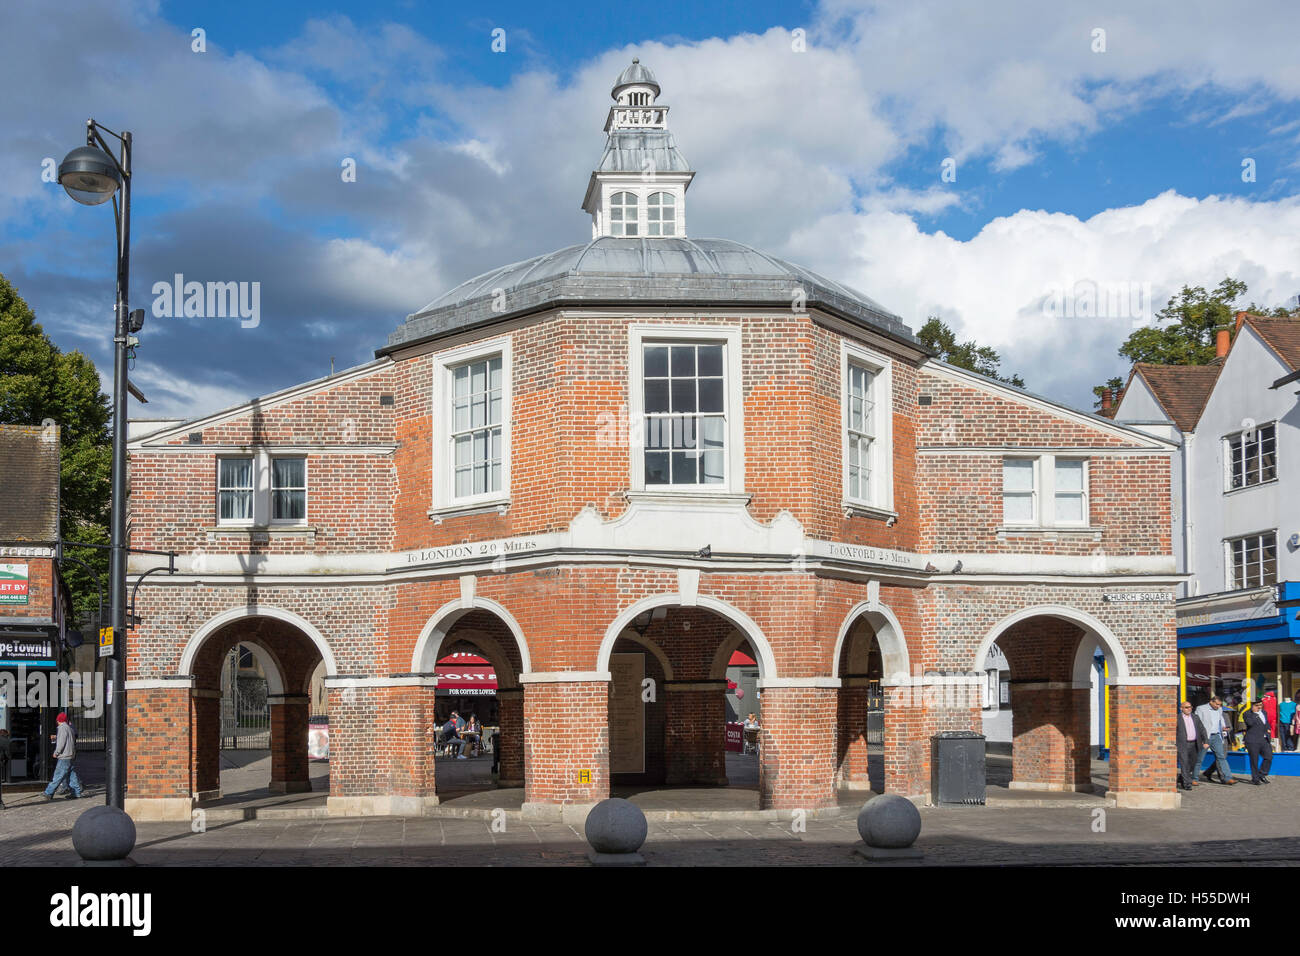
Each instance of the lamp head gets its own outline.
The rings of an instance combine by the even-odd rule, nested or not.
[[[91,146],[81,146],[69,152],[58,168],[58,179],[72,199],[86,205],[98,205],[110,200],[121,184],[121,177],[116,164],[110,156],[98,148]]]

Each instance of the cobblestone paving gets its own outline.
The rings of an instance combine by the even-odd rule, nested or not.
[[[1260,864],[1300,862],[1299,778],[1274,778],[1272,785],[1227,787],[1203,784],[1184,796],[1183,807],[1175,811],[1106,810],[1102,818],[1091,808],[1001,809],[996,808],[922,809],[921,865],[1001,866],[1010,865]],[[182,823],[141,824],[134,859],[141,864],[190,866],[361,865],[586,865],[586,844],[579,827],[509,821],[499,833],[487,821],[431,818],[355,818],[314,820],[254,820],[215,825],[198,834]],[[812,865],[877,866],[852,854],[858,837],[852,820],[809,820],[801,830],[789,822],[714,821],[653,824],[643,852],[649,865]],[[102,801],[102,787],[94,787],[89,798],[46,803],[36,794],[6,794],[7,809],[0,812],[0,865],[67,865],[78,861],[70,842],[70,827],[81,812]],[[1104,820],[1105,832],[1093,831]]]

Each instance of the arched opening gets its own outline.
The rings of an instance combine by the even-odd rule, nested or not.
[[[524,803],[525,772],[524,689],[518,677],[529,669],[528,650],[516,624],[504,609],[485,601],[476,601],[473,607],[461,607],[459,601],[434,615],[417,644],[411,670],[438,676],[433,703],[432,732],[436,734],[434,781],[439,804],[517,808]]]
[[[764,639],[748,619],[718,602],[682,607],[674,595],[639,603],[612,625],[600,652],[599,666],[610,673],[608,710],[610,795],[627,798],[647,809],[759,809],[761,786],[761,730],[745,735],[744,720],[752,713],[759,728],[763,719],[759,680],[771,673],[771,655]]]
[[[333,661],[325,659],[316,635],[310,635],[286,617],[253,613],[212,622],[187,646],[181,665],[195,678],[191,698],[192,726],[191,791],[203,806],[244,803],[296,794],[324,799],[329,789],[328,762],[309,762],[308,749],[311,674],[323,665],[327,670]]]
[[[836,698],[834,785],[844,798],[853,799],[852,791],[870,790],[881,794],[885,788],[885,687],[889,681],[908,678],[909,659],[901,625],[891,610],[877,601],[869,601],[858,605],[845,618],[836,644],[832,675],[841,681]]]
[[[838,661],[840,688],[837,696],[835,785],[837,790],[873,790],[878,793],[884,791],[884,707],[883,686],[884,669],[881,650],[875,629],[864,614],[854,621],[843,642]]]
[[[1043,612],[1021,613],[1003,622],[980,648],[975,669],[986,677],[983,697],[987,747],[988,785],[996,788],[1101,794],[1109,787],[1110,766],[1100,750],[1105,741],[1104,686],[1094,659],[1100,650],[1111,676],[1128,666],[1114,654],[1110,642],[1081,614]]]

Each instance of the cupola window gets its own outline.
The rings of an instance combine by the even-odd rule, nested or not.
[[[638,228],[639,222],[638,197],[633,193],[624,191],[616,193],[611,197],[610,216],[611,234],[615,236],[636,236],[640,234]]]
[[[647,227],[649,236],[675,236],[675,201],[673,195],[667,192],[656,192],[649,197],[647,212]]]

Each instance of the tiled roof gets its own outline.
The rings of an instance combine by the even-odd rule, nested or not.
[[[56,426],[47,433],[43,427],[0,425],[0,485],[4,486],[0,499],[0,542],[11,544],[24,543],[54,544],[59,538],[60,452],[59,432]]]
[[[1300,319],[1292,318],[1272,318],[1247,315],[1245,319],[1256,331],[1269,347],[1279,355],[1292,371],[1300,370]]]
[[[1165,365],[1139,363],[1134,366],[1134,374],[1142,377],[1166,413],[1182,432],[1194,431],[1222,367],[1222,363],[1199,366]]]

